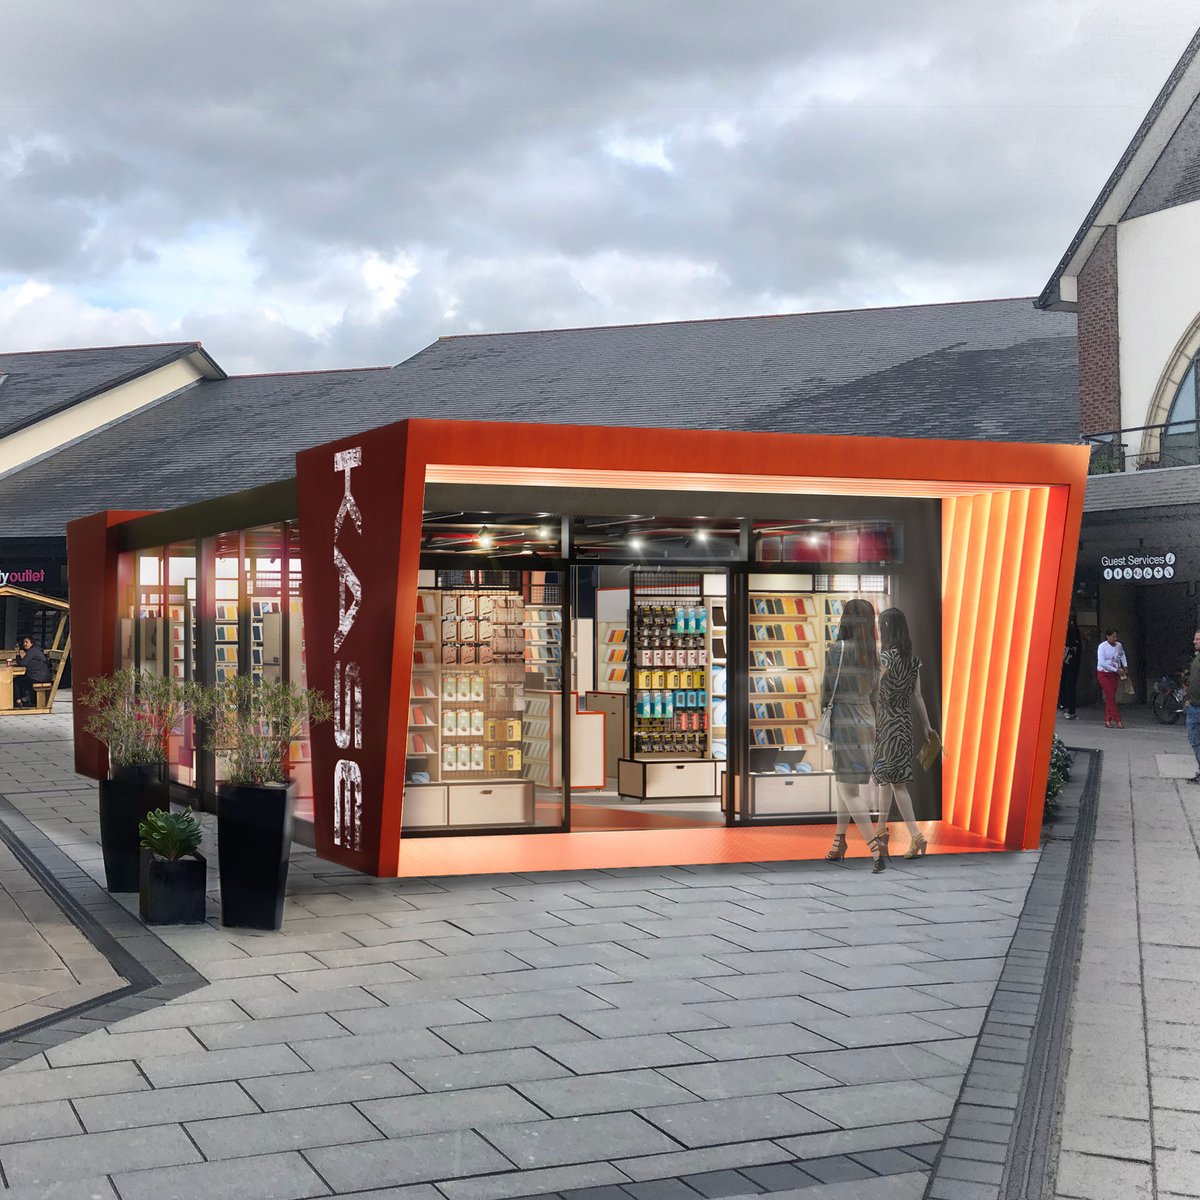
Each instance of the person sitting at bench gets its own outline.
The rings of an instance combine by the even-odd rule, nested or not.
[[[34,684],[51,684],[54,674],[53,667],[45,654],[30,636],[22,639],[15,659],[10,660],[10,665],[23,667],[25,671],[24,675],[15,676],[13,680],[15,703],[17,707],[34,707],[36,703]]]

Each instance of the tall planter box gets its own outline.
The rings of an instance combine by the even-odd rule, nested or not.
[[[139,825],[151,811],[169,806],[168,785],[162,780],[160,766],[115,767],[111,778],[99,782],[99,810],[101,838],[107,890],[113,893],[137,893],[140,888],[140,844]]]
[[[226,783],[218,785],[217,823],[222,925],[267,930],[281,929],[292,833],[295,785],[241,785]]]
[[[175,860],[162,858],[149,849],[142,848],[140,862],[140,883],[139,906],[140,916],[145,923],[155,925],[202,924],[206,917],[206,886],[207,864],[205,857],[198,852]]]

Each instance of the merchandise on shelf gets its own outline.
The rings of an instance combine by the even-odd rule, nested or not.
[[[635,597],[633,615],[633,680],[632,715],[634,756],[704,756],[708,749],[709,712],[708,707],[708,610],[701,599],[689,597],[687,602],[658,594],[645,598]]]

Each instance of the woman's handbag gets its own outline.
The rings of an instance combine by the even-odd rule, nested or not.
[[[1133,697],[1136,692],[1135,686],[1133,681],[1128,674],[1122,673],[1123,692],[1126,697]]]
[[[943,749],[943,744],[937,732],[931,730],[925,742],[918,753],[918,760],[924,770],[929,771]]]
[[[839,654],[839,659],[833,688],[831,692],[829,701],[823,709],[815,727],[816,736],[828,742],[832,742],[833,738],[832,727],[832,708],[838,685],[840,681],[840,670],[844,656],[844,643],[838,643],[841,647]]]

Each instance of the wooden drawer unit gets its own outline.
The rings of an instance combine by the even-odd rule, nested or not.
[[[777,816],[781,817],[827,814],[831,811],[831,778],[823,774],[801,775],[770,775],[750,777],[751,801],[751,816],[756,817]]]
[[[618,790],[620,794],[646,800],[709,797],[717,795],[716,763],[710,759],[686,759],[640,760],[620,759],[618,765]]]
[[[405,784],[402,812],[402,828],[426,828],[446,825],[448,817],[447,800],[448,788],[444,785]]]
[[[466,825],[533,824],[533,784],[527,781],[475,782],[449,785],[449,824],[453,826]]]

